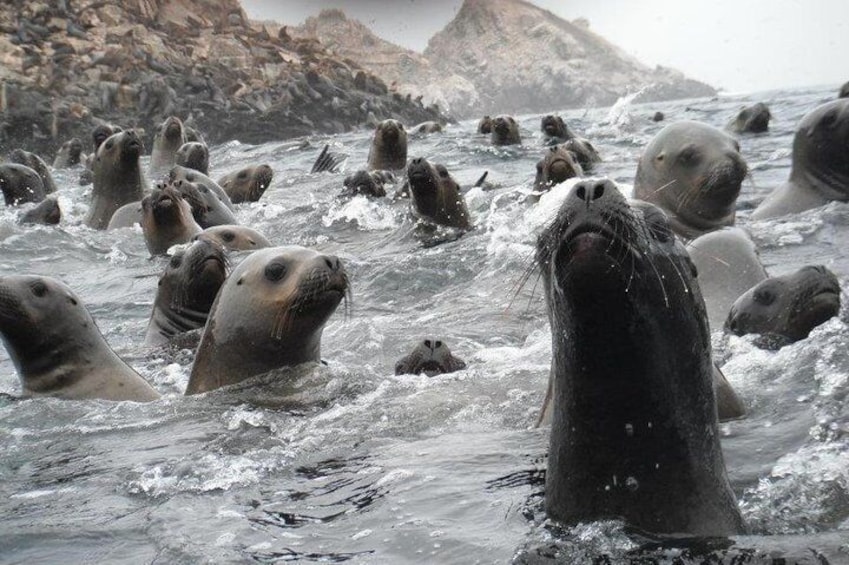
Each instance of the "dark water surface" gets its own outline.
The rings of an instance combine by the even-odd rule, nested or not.
[[[588,562],[602,553],[621,563],[635,546],[617,524],[582,524],[555,541],[540,506],[548,429],[532,429],[546,388],[551,342],[541,289],[519,284],[532,256],[536,234],[555,211],[566,190],[556,190],[533,208],[523,204],[540,157],[539,116],[522,116],[523,147],[492,148],[469,121],[434,136],[410,139],[410,155],[444,163],[465,188],[487,170],[495,190],[471,189],[465,194],[477,228],[456,241],[423,249],[402,201],[337,198],[344,174],[307,174],[324,141],[348,155],[347,172],[365,165],[370,132],[311,138],[312,148],[299,148],[299,141],[250,146],[233,142],[211,150],[212,178],[251,164],[270,163],[276,178],[260,203],[238,205],[238,220],[263,232],[276,244],[300,244],[341,256],[354,289],[348,317],[340,309],[325,328],[322,354],[328,366],[292,368],[299,378],[296,390],[218,392],[184,399],[192,358],[190,351],[171,355],[141,346],[164,258],[150,259],[139,228],[97,233],[81,225],[88,203],[87,190],[77,185],[78,170],[55,172],[65,219],[60,228],[19,228],[13,211],[0,207],[0,274],[35,273],[60,277],[83,299],[112,347],[165,395],[161,401],[145,404],[40,399],[0,403],[0,561],[11,563],[190,563],[205,562],[502,563],[542,555],[536,548],[555,545],[563,562]],[[740,542],[825,551],[832,563],[849,562],[849,520],[849,352],[844,311],[803,341],[775,352],[758,350],[749,339],[714,333],[714,347],[726,375],[750,407],[750,418],[721,426],[729,476],[754,536]],[[849,273],[849,204],[837,204],[776,220],[748,222],[750,209],[789,174],[792,132],[804,113],[835,96],[836,87],[641,105],[623,99],[616,107],[562,112],[571,128],[591,139],[605,158],[596,173],[630,185],[642,147],[666,122],[694,118],[722,127],[743,104],[764,100],[774,114],[769,133],[739,138],[750,172],[740,199],[739,223],[750,228],[771,274],[781,274],[811,263],[827,264],[846,286]],[[441,336],[468,365],[467,370],[434,378],[393,375],[394,362],[422,337]],[[0,350],[0,393],[19,393],[18,378],[5,350]],[[661,125],[648,120],[658,109],[668,117]],[[674,562],[675,553],[666,551],[657,562]]]

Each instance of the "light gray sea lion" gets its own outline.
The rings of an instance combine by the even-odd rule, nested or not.
[[[432,338],[427,338],[418,343],[411,352],[397,361],[395,365],[395,375],[408,374],[424,374],[430,377],[439,374],[451,373],[466,368],[466,363],[461,359],[453,355],[443,340]]]
[[[751,106],[745,107],[730,121],[725,128],[736,133],[762,133],[767,131],[771,114],[767,105],[761,102],[759,102]]]
[[[141,201],[135,201],[124,205],[117,209],[113,214],[106,229],[111,230],[131,227],[135,225],[141,226],[143,214],[142,205]]]
[[[61,220],[61,211],[56,197],[48,197],[22,214],[20,221],[21,224],[57,225]]]
[[[840,307],[840,286],[837,277],[824,266],[807,266],[795,272],[783,276],[771,277],[762,281],[740,296],[732,306],[725,324],[726,329],[737,335],[760,334],[759,346],[772,349],[807,338],[812,329],[838,314]]]
[[[682,121],[665,126],[646,146],[638,164],[634,188],[635,197],[661,207],[667,214],[675,232],[684,239],[691,239],[710,231],[735,224],[736,202],[743,180],[747,173],[746,163],[740,155],[738,142],[729,135],[707,124],[689,121]]]
[[[550,190],[552,186],[562,183],[569,179],[583,175],[583,170],[576,160],[573,153],[565,149],[564,145],[556,145],[548,149],[543,158],[536,165],[537,170],[534,185],[534,190],[528,197],[528,202],[537,202],[542,194]]]
[[[15,163],[2,163],[0,167],[0,190],[3,194],[6,206],[16,206],[23,203],[33,202],[38,203],[45,199],[45,193],[42,180],[36,171],[26,166]]]
[[[203,239],[213,241],[229,251],[242,251],[249,250],[251,251],[262,248],[271,247],[271,243],[265,236],[256,230],[245,226],[235,225],[221,225],[208,228],[196,235],[194,239]]]
[[[636,201],[631,206],[610,180],[590,180],[577,183],[537,242],[536,261],[541,271],[552,338],[553,411],[545,491],[546,512],[551,519],[567,524],[617,518],[647,533],[701,536],[727,536],[746,530],[725,470],[718,431],[710,335],[705,310],[689,255],[677,239],[665,214],[656,206]]]
[[[541,130],[544,135],[543,142],[546,145],[555,145],[560,144],[572,138],[576,137],[562,118],[552,114],[544,116],[541,120]]]
[[[47,165],[42,158],[35,154],[21,149],[16,149],[10,153],[9,158],[11,162],[20,164],[28,167],[34,170],[41,178],[45,194],[51,194],[56,192],[56,186],[49,169]]]
[[[141,141],[134,131],[114,133],[99,147],[93,163],[93,184],[92,199],[85,222],[89,227],[102,230],[107,228],[114,212],[123,205],[141,200],[148,184],[140,168],[139,157],[144,149]]]
[[[236,224],[236,219],[233,213],[218,196],[207,185],[183,180],[176,180],[168,183],[180,192],[190,205],[196,222],[204,229],[214,226]]]
[[[120,359],[108,345],[90,315],[77,296],[64,284],[54,278],[26,275],[0,276],[0,334],[21,381],[24,396],[50,396],[68,399],[86,399],[127,400],[142,402],[156,400],[161,396],[140,376]]]
[[[200,393],[238,382],[280,367],[320,361],[321,335],[326,322],[348,292],[348,278],[338,258],[297,246],[265,248],[252,253],[235,268],[218,293],[199,345],[187,388],[186,394]]]
[[[512,116],[504,115],[500,115],[492,120],[492,127],[490,135],[490,141],[492,145],[501,146],[506,145],[521,144],[522,142],[517,122]]]
[[[268,164],[250,166],[229,174],[219,179],[218,183],[227,194],[233,204],[238,204],[244,202],[257,202],[273,181],[273,170]]]
[[[471,217],[459,186],[443,165],[431,165],[425,158],[412,159],[407,169],[407,173],[413,214],[419,218],[435,224],[466,230],[472,229]]]
[[[394,175],[388,171],[372,171],[360,170],[344,178],[343,182],[344,188],[342,195],[347,196],[363,195],[367,196],[378,197],[386,196],[385,184],[390,177],[394,183]]]
[[[142,218],[141,223],[147,248],[153,256],[165,254],[169,248],[174,245],[188,242],[202,230],[193,217],[191,207],[181,192],[171,185],[164,185],[155,189],[142,200]]]
[[[722,328],[729,309],[736,299],[750,288],[767,278],[767,274],[759,257],[755,244],[744,229],[734,227],[713,231],[693,240],[686,246],[698,273],[699,285],[704,298],[711,330],[717,330]]]
[[[182,122],[178,117],[170,116],[159,126],[157,132],[154,137],[150,161],[150,169],[152,176],[169,169],[175,165],[177,153],[180,147],[187,142]]]
[[[82,141],[75,137],[63,143],[55,156],[53,164],[54,169],[64,169],[73,167],[81,163],[83,146]]]
[[[196,142],[186,142],[178,149],[175,160],[175,164],[181,166],[198,171],[208,176],[209,162],[209,153],[208,148],[204,143]]]
[[[600,155],[590,141],[586,139],[577,137],[573,137],[564,143],[562,146],[573,154],[585,173],[593,170],[596,164],[602,161]]]
[[[492,125],[493,121],[491,117],[486,114],[479,122],[477,128],[477,133],[487,135],[491,134],[492,130]]]
[[[752,214],[752,219],[761,220],[799,212],[824,205],[831,201],[849,201],[849,108],[849,99],[843,98],[822,105],[811,111],[802,118],[794,137],[791,170],[789,180],[774,190],[758,207]]]
[[[202,328],[205,324],[215,298],[227,275],[227,262],[223,247],[208,239],[201,239],[174,254],[159,281],[155,300],[145,340],[145,345],[160,345],[168,343],[175,335]]]
[[[400,170],[405,168],[407,164],[407,134],[402,124],[393,118],[381,121],[375,130],[368,158],[368,170]]]
[[[228,208],[232,213],[235,209],[229,197],[222,187],[208,176],[198,171],[178,165],[169,170],[169,180],[174,181],[183,180],[206,187],[211,193],[215,194],[224,206]]]

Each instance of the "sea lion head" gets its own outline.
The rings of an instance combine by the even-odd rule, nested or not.
[[[822,105],[805,115],[800,123],[794,136],[792,164],[790,179],[813,187],[829,199],[844,201],[849,200],[849,124],[849,99],[843,98]]]
[[[208,148],[204,143],[196,142],[185,142],[177,151],[175,164],[181,166],[195,170],[208,175],[209,161],[209,153]]]
[[[427,338],[418,343],[411,352],[397,361],[395,367],[395,374],[424,374],[430,377],[439,374],[451,373],[465,368],[467,364],[461,359],[454,356],[443,340],[432,338]]]

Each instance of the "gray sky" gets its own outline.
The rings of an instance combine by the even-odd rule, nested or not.
[[[764,90],[783,87],[838,84],[849,80],[849,0],[715,0],[697,2],[678,0],[532,0],[536,4],[568,20],[586,16],[593,30],[646,64],[673,67],[692,77],[732,92]],[[325,7],[338,7],[369,26],[381,37],[417,51],[424,50],[429,38],[454,17],[463,0],[241,0],[250,17],[272,19],[296,25]]]

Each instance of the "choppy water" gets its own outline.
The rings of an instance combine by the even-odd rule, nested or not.
[[[467,187],[488,169],[496,190],[471,189],[465,194],[477,228],[454,242],[424,249],[414,237],[404,203],[337,198],[344,174],[306,174],[325,140],[349,156],[348,172],[365,164],[370,132],[311,138],[313,148],[301,149],[297,141],[248,146],[233,142],[211,150],[212,178],[250,164],[269,162],[277,176],[261,202],[238,206],[237,218],[280,244],[300,244],[339,255],[347,266],[354,293],[349,317],[338,311],[325,328],[322,353],[329,365],[299,370],[302,383],[291,401],[246,402],[241,395],[220,393],[183,398],[192,359],[188,351],[171,358],[141,346],[159,274],[167,260],[149,258],[139,228],[99,233],[81,226],[88,200],[75,171],[55,173],[65,218],[60,228],[20,228],[12,211],[0,208],[0,274],[35,273],[60,277],[80,295],[114,349],[164,394],[163,400],[148,404],[42,400],[0,401],[0,561],[19,563],[335,562],[372,563],[502,563],[539,555],[537,548],[555,544],[564,562],[586,562],[603,553],[620,563],[635,546],[615,523],[582,525],[555,542],[541,506],[548,429],[533,429],[549,372],[550,338],[542,296],[531,281],[516,292],[540,227],[555,211],[564,191],[556,190],[533,208],[522,203],[540,157],[539,116],[522,116],[523,147],[492,148],[469,121],[430,137],[410,139],[410,156],[441,162]],[[741,541],[815,547],[829,553],[832,563],[849,562],[849,514],[849,352],[844,311],[801,342],[772,353],[755,348],[751,339],[714,334],[714,345],[726,375],[751,408],[748,419],[721,426],[728,471],[745,516],[756,535]],[[835,88],[686,101],[562,112],[571,128],[592,139],[604,158],[596,173],[630,185],[642,147],[666,122],[695,118],[722,127],[743,103],[766,101],[774,114],[769,133],[739,139],[751,172],[741,195],[739,222],[751,228],[771,274],[781,274],[811,263],[825,263],[846,287],[849,268],[849,204],[837,204],[781,219],[750,224],[749,210],[789,174],[792,133],[803,113],[834,97]],[[426,335],[442,337],[469,365],[465,371],[433,378],[393,375],[394,361]],[[6,351],[0,349],[0,392],[14,394],[21,390]],[[648,120],[657,109],[668,117],[661,125]]]

